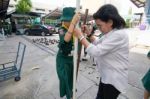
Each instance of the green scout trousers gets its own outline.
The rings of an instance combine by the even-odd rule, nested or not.
[[[56,59],[56,67],[59,80],[60,84],[59,89],[60,87],[60,97],[62,97],[66,95],[67,99],[70,99],[72,96],[73,82],[73,56],[65,56],[61,54],[58,53]]]

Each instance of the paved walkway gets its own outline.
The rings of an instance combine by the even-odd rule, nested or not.
[[[18,36],[14,36],[9,38],[8,39],[7,37],[5,41],[0,41],[0,64],[3,63],[14,60],[16,56],[17,47],[19,40],[27,45],[24,62],[23,65],[21,77],[22,77],[20,81],[16,82],[12,79],[2,82],[0,82],[0,99],[61,99],[59,96],[59,83],[56,72],[55,60],[56,56],[49,53],[43,50],[37,46],[24,39],[23,37]],[[130,58],[129,77],[129,82],[128,93],[125,94],[125,97],[129,97],[126,99],[142,99],[143,95],[143,88],[141,83],[141,79],[150,66],[150,62],[146,57],[146,55],[148,51],[148,47],[142,46],[135,46],[137,47],[132,47],[130,50],[130,54],[129,58]],[[82,61],[80,65],[78,78],[77,83],[77,99],[95,99],[96,94],[98,89],[99,78],[99,74],[96,67],[92,65],[93,63],[89,56],[88,57],[88,61],[84,62]],[[53,45],[53,49],[57,49],[57,45]],[[125,99],[123,95],[118,99]]]

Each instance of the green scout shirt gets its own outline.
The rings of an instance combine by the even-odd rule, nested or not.
[[[150,92],[150,68],[148,71],[142,79],[142,83],[145,89],[149,92]]]
[[[56,65],[58,77],[60,81],[60,97],[62,97],[66,95],[67,99],[70,99],[72,96],[73,80],[73,53],[71,53],[73,49],[73,39],[69,42],[65,42],[64,39],[65,34],[67,31],[67,29],[63,27],[61,27],[59,31],[59,35],[60,41],[58,45],[59,49],[56,59]]]
[[[150,58],[150,50],[147,55],[148,58]]]

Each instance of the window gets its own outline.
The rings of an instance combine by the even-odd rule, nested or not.
[[[45,9],[36,8],[37,11],[45,11]]]

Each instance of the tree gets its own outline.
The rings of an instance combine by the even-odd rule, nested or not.
[[[30,0],[22,0],[18,1],[18,4],[16,6],[16,12],[20,13],[24,13],[22,14],[29,12],[30,12],[31,8],[32,8],[32,4]]]

